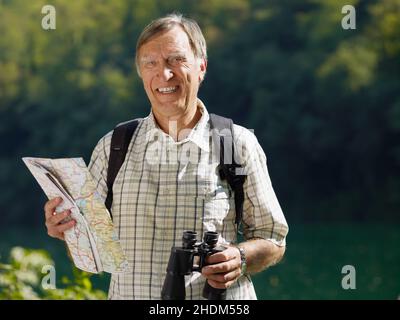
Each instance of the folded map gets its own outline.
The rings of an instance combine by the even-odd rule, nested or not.
[[[53,159],[26,157],[22,159],[49,199],[60,197],[64,200],[56,209],[56,214],[69,209],[72,215],[65,220],[73,219],[77,222],[72,228],[64,232],[65,240],[76,268],[93,273],[98,273],[103,271],[111,273],[123,273],[129,270],[128,263],[115,231],[110,215],[101,196],[97,191],[90,173],[83,159],[79,158]]]

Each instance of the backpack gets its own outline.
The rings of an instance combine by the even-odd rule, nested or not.
[[[210,128],[217,136],[212,137],[215,144],[219,140],[219,145],[215,150],[220,150],[220,162],[218,166],[218,172],[221,180],[226,180],[234,193],[235,209],[235,221],[238,232],[243,214],[244,192],[243,187],[246,177],[245,175],[236,175],[236,169],[243,167],[234,161],[233,122],[231,119],[219,116],[214,114],[210,114]],[[111,206],[113,201],[113,184],[120,168],[124,162],[128,147],[135,131],[142,119],[138,118],[133,120],[122,123],[117,125],[114,130],[111,138],[110,155],[108,164],[107,181],[108,192],[105,204],[112,218]],[[227,143],[231,142],[232,146],[231,150],[224,150],[224,142],[227,138]],[[225,154],[227,157],[227,163],[224,163]]]

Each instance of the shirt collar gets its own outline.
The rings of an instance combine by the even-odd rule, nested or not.
[[[209,132],[208,128],[209,124],[209,115],[207,110],[205,106],[201,100],[197,98],[197,108],[199,108],[202,115],[200,119],[190,133],[186,138],[178,142],[173,142],[177,145],[187,143],[185,142],[191,141],[206,152],[209,152]],[[167,136],[159,127],[155,119],[153,112],[151,111],[148,117],[148,125],[147,129],[149,130],[156,129],[161,131]],[[169,137],[171,140],[173,138]]]
[[[202,114],[202,115],[200,119],[189,135],[186,139],[193,142],[194,143],[199,147],[204,150],[204,151],[209,152],[209,114],[205,106],[201,100],[197,98],[197,106]]]

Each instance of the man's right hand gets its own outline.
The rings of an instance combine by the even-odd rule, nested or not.
[[[61,221],[63,220],[71,214],[70,210],[67,210],[60,213],[55,212],[56,207],[61,204],[62,200],[61,196],[48,201],[47,201],[44,207],[46,223],[45,224],[47,228],[47,232],[50,237],[61,239],[59,240],[64,240],[64,231],[65,231],[71,228],[76,224],[76,220],[71,220],[62,224]]]

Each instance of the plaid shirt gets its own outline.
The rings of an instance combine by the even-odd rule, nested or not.
[[[235,243],[237,239],[234,199],[226,181],[221,181],[216,169],[220,161],[212,157],[212,142],[209,136],[209,116],[202,102],[198,99],[198,106],[202,113],[202,117],[186,138],[177,143],[158,127],[152,113],[141,121],[133,136],[127,152],[126,159],[115,180],[113,188],[113,220],[121,243],[132,269],[128,274],[112,274],[109,292],[109,299],[160,299],[162,286],[172,245],[181,246],[183,230],[195,230],[201,238],[204,231],[216,231],[220,233],[220,243]],[[247,177],[244,187],[245,197],[243,219],[244,239],[263,238],[284,247],[288,226],[272,187],[266,164],[266,157],[254,134],[240,126],[234,125],[235,146],[240,143],[242,149],[240,160],[246,166]],[[89,168],[99,191],[105,199],[107,194],[107,171],[112,131],[99,141],[92,155]],[[249,275],[241,276],[227,291],[227,299],[256,299],[254,288]],[[196,272],[186,278],[186,299],[202,299],[201,293],[206,279]]]

